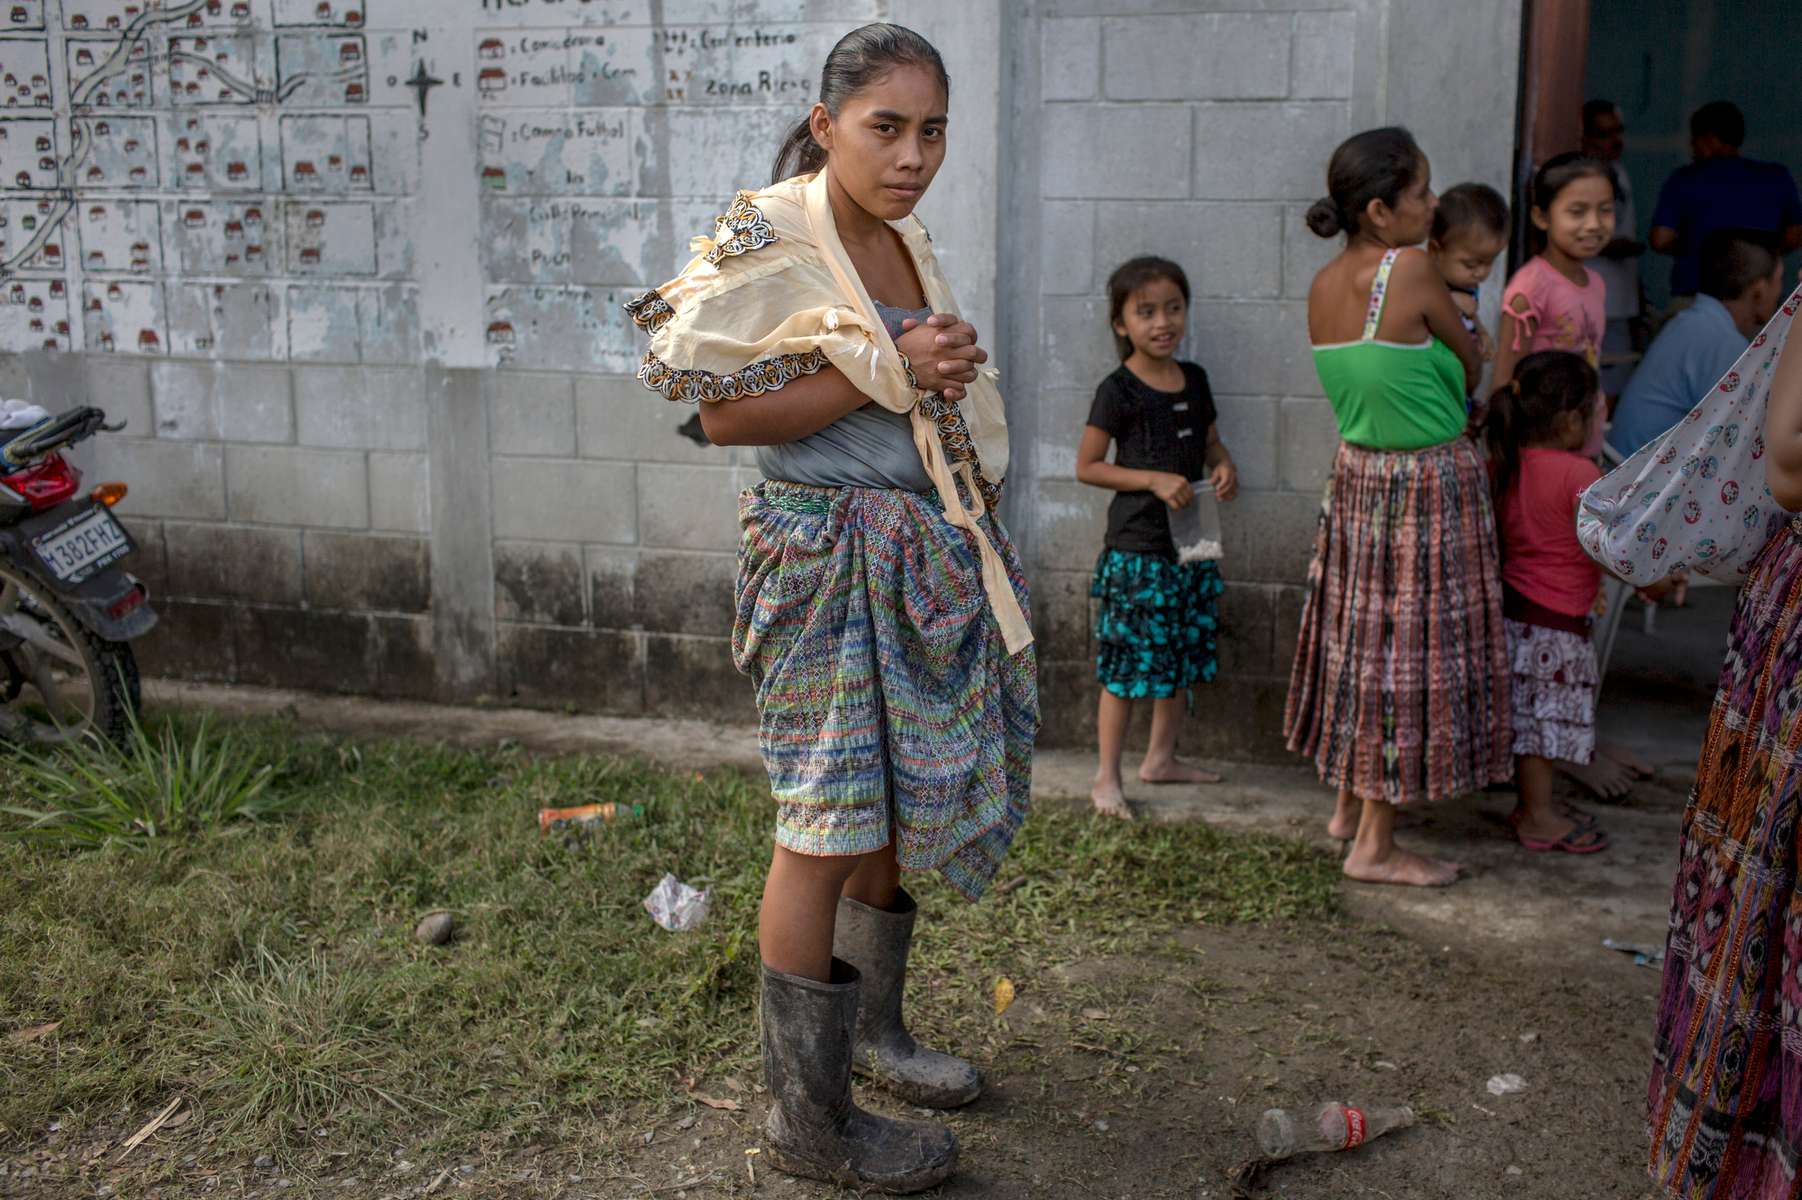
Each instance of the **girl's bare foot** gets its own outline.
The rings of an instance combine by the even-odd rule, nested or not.
[[[1619,802],[1630,794],[1634,776],[1626,766],[1604,754],[1597,754],[1589,765],[1560,761],[1556,765],[1561,772],[1591,792],[1597,799],[1607,802]]]
[[[1140,766],[1139,777],[1141,781],[1153,784],[1178,783],[1203,784],[1219,783],[1224,778],[1220,774],[1203,769],[1174,758],[1158,762],[1148,759]]]
[[[1420,887],[1444,887],[1456,882],[1460,868],[1459,864],[1434,859],[1395,847],[1385,858],[1377,859],[1363,857],[1355,847],[1343,866],[1343,872],[1349,879],[1373,883]]]
[[[1655,770],[1651,765],[1636,755],[1629,748],[1619,743],[1599,739],[1596,744],[1596,753],[1606,757],[1624,769],[1636,780],[1646,780],[1653,777]]]
[[[1116,782],[1105,783],[1098,780],[1091,789],[1091,800],[1096,815],[1132,822],[1135,818],[1127,803],[1120,785]]]
[[[1513,825],[1518,838],[1539,842],[1558,842],[1582,827],[1578,822],[1555,810],[1536,821],[1531,819],[1523,812],[1521,820]]]

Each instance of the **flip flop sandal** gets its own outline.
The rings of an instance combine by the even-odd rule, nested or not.
[[[1522,847],[1532,852],[1544,852],[1559,851],[1579,855],[1593,854],[1608,849],[1608,836],[1595,826],[1583,827],[1579,826],[1557,840],[1546,840],[1531,838],[1516,832],[1517,840]]]

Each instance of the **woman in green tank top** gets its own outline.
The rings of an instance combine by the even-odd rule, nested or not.
[[[1387,128],[1356,135],[1337,149],[1328,170],[1329,193],[1307,216],[1319,236],[1346,235],[1345,249],[1315,277],[1309,296],[1309,333],[1317,371],[1337,419],[1342,438],[1318,529],[1285,719],[1289,747],[1314,758],[1322,779],[1339,791],[1331,835],[1352,842],[1344,870],[1349,877],[1375,882],[1441,887],[1457,878],[1458,864],[1397,848],[1393,836],[1396,806],[1469,792],[1508,778],[1512,769],[1507,662],[1494,522],[1485,464],[1466,432],[1465,396],[1475,390],[1482,360],[1440,277],[1423,251],[1435,203],[1427,160],[1407,130]]]

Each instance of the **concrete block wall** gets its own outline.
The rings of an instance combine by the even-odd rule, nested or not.
[[[1109,494],[1074,482],[1074,451],[1097,383],[1118,364],[1107,322],[1106,278],[1126,258],[1154,252],[1184,265],[1194,292],[1188,335],[1180,353],[1207,368],[1220,409],[1219,428],[1241,471],[1242,494],[1223,510],[1225,549],[1218,680],[1200,690],[1184,742],[1202,752],[1275,758],[1319,504],[1339,439],[1307,350],[1305,300],[1313,275],[1338,249],[1305,229],[1305,209],[1321,192],[1332,148],[1355,130],[1391,122],[1414,125],[1443,184],[1472,176],[1505,187],[1509,171],[1518,4],[1456,10],[1404,0],[1202,0],[1192,3],[1049,0],[1015,27],[1016,162],[1037,164],[1007,182],[1007,206],[1022,218],[1001,248],[1015,294],[1032,298],[1014,313],[1005,336],[1017,447],[1010,514],[1032,564],[1048,742],[1081,743],[1092,740],[1095,691],[1088,579],[1101,545]],[[1447,72],[1480,56],[1492,65],[1454,85]],[[1394,107],[1394,95],[1421,98]]]
[[[139,650],[150,673],[394,696],[751,720],[751,688],[730,663],[736,492],[754,479],[749,453],[697,444],[681,430],[693,409],[656,398],[629,376],[641,342],[610,305],[654,282],[737,186],[755,184],[796,104],[719,111],[647,105],[633,120],[639,243],[628,259],[646,273],[592,289],[601,349],[592,361],[443,365],[426,352],[402,362],[198,358],[33,351],[0,357],[0,394],[28,396],[54,408],[97,402],[130,426],[83,452],[88,470],[132,485],[123,513],[144,548],[136,567],[152,585],[165,623]],[[1273,754],[1315,512],[1336,439],[1307,355],[1302,304],[1311,275],[1332,251],[1301,225],[1332,145],[1348,131],[1392,118],[1416,123],[1438,162],[1438,132],[1458,178],[1493,157],[1505,184],[1513,67],[1487,77],[1466,69],[1479,55],[1513,63],[1505,33],[1519,6],[1448,16],[1428,0],[1064,0],[986,6],[955,0],[866,0],[840,7],[771,0],[784,19],[818,25],[810,46],[856,21],[884,15],[922,30],[944,50],[954,82],[952,155],[923,212],[963,303],[1002,366],[1016,449],[1005,514],[1029,562],[1038,628],[1047,742],[1086,740],[1094,702],[1088,585],[1107,497],[1073,481],[1074,448],[1095,384],[1114,365],[1101,288],[1113,264],[1149,250],[1183,261],[1197,292],[1186,354],[1208,366],[1246,491],[1229,511],[1220,682],[1201,693],[1190,743],[1215,752]],[[422,277],[421,305],[439,306],[445,282]],[[1392,95],[1422,96],[1419,114],[1386,108]],[[1499,151],[1473,132],[1488,120]]]

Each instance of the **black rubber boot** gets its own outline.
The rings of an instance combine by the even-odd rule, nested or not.
[[[853,1071],[871,1078],[911,1104],[940,1109],[956,1108],[974,1101],[982,1092],[983,1080],[976,1068],[967,1061],[920,1046],[907,1030],[901,1017],[906,971],[917,907],[908,892],[898,887],[893,905],[887,912],[848,898],[841,898],[836,918],[834,954],[854,967],[862,977]]]
[[[788,1174],[831,1182],[846,1187],[903,1195],[937,1186],[953,1172],[959,1150],[952,1131],[933,1124],[892,1120],[858,1109],[851,1097],[852,1038],[857,1009],[858,972],[843,961],[833,960],[833,983],[823,983],[763,968],[761,1025],[764,1068],[773,1103],[765,1129],[767,1162]]]

